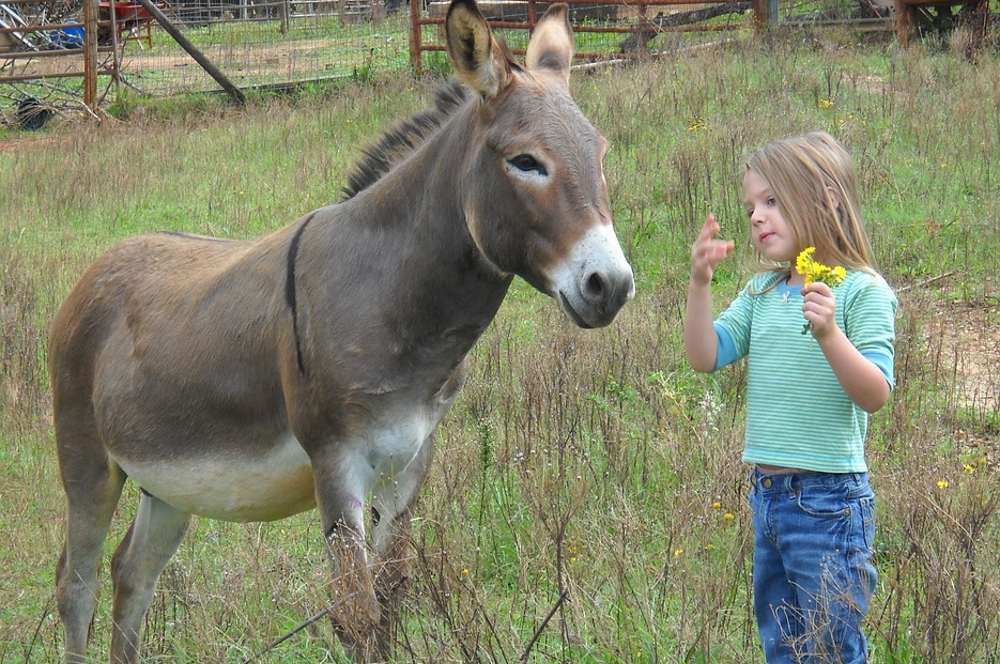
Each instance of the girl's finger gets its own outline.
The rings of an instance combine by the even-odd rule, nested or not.
[[[803,292],[803,300],[807,302],[818,302],[835,305],[835,301],[831,294],[827,295],[813,291],[807,292],[809,293]]]
[[[813,302],[805,302],[803,305],[803,313],[809,312],[824,316],[833,316],[833,310],[821,303]]]
[[[714,215],[709,214],[699,235],[699,240],[706,240],[718,233],[719,227],[715,220]]]
[[[815,293],[827,296],[832,296],[832,291],[828,285],[822,282],[816,281],[803,288],[803,294],[810,293]]]

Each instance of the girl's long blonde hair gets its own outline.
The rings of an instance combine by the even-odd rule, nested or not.
[[[745,166],[766,181],[776,199],[783,217],[793,234],[800,248],[815,246],[817,257],[852,269],[875,270],[869,239],[863,225],[857,194],[856,178],[850,153],[827,132],[816,131],[805,134],[772,141],[749,157]],[[793,268],[771,264],[768,269],[784,272]]]

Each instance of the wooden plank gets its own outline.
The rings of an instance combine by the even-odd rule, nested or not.
[[[753,17],[753,24],[755,33],[760,34],[768,29],[767,0],[751,0],[751,4]]]
[[[732,24],[704,25],[688,25],[673,27],[668,27],[658,30],[658,32],[717,32],[736,31],[748,29],[748,26],[734,23]],[[641,32],[643,28],[638,26],[634,27],[574,26],[574,32],[624,34]],[[502,22],[489,21],[489,26],[504,29],[528,29],[528,23]],[[601,53],[585,53],[575,52],[574,58],[595,57],[609,57],[617,54],[607,52]],[[447,46],[439,44],[428,44],[421,47],[422,51],[447,51]],[[524,49],[510,49],[514,55],[522,55],[526,53]]]
[[[0,34],[14,32],[23,33],[27,33],[39,31],[56,30],[71,28],[79,28],[84,27],[82,23],[75,22],[73,23],[65,23],[45,24],[31,25],[16,27],[0,27]]]
[[[913,21],[912,8],[904,4],[902,0],[894,0],[895,8],[895,26],[897,39],[902,48],[908,48],[910,38],[914,28]]]
[[[411,68],[415,76],[420,76],[422,72],[422,51],[421,36],[422,25],[420,13],[421,13],[420,7],[421,3],[414,0],[410,0],[410,22],[411,26],[410,33],[410,46]]]
[[[14,82],[35,80],[39,79],[84,77],[85,72],[81,71],[73,71],[69,72],[62,72],[38,74],[25,74],[10,76],[6,76],[0,77],[0,84]],[[97,74],[113,75],[112,70],[100,69]]]
[[[829,19],[803,20],[787,19],[776,24],[780,28],[805,28],[842,27],[860,31],[894,30],[893,20],[889,18],[871,18],[869,19]]]
[[[112,67],[113,71],[112,74],[115,85],[116,94],[120,91],[121,79],[121,61],[120,59],[123,52],[119,50],[120,46],[119,39],[119,29],[117,19],[117,11],[113,0],[110,4],[108,13],[112,39]]]
[[[86,48],[76,48],[74,49],[66,49],[43,51],[19,51],[0,53],[0,60],[13,60],[24,59],[47,58],[69,56],[80,55],[85,54]],[[106,46],[97,48],[97,52],[110,52],[113,47]]]
[[[747,29],[748,26],[737,23],[701,26],[693,25],[683,25],[675,27],[668,27],[658,28],[656,32],[711,32]],[[603,26],[583,25],[573,26],[574,33],[614,33],[618,34],[633,33],[639,33],[650,29],[648,23],[647,26],[633,25],[624,27],[616,26]],[[506,21],[495,21],[491,20],[487,22],[491,28],[504,29],[515,29],[528,30],[530,25],[526,22]],[[444,19],[421,19],[419,23],[423,25],[444,25]],[[447,50],[444,46],[435,49],[427,45],[422,46],[422,50]],[[518,50],[514,50],[513,54],[518,54]],[[574,57],[580,57],[578,53]]]

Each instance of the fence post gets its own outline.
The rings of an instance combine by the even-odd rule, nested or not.
[[[535,3],[535,0],[528,0],[528,15],[529,31],[529,35],[532,34],[535,28],[537,19]]]
[[[281,11],[281,35],[287,35],[289,28],[290,5],[289,0],[282,0],[280,11]]]
[[[418,76],[422,75],[421,32],[422,27],[419,22],[421,15],[420,7],[422,0],[410,0],[410,17],[411,21],[410,40],[410,51],[411,67],[415,75]]]
[[[648,41],[655,35],[655,31],[651,29],[651,25],[648,16],[648,5],[642,2],[639,6],[637,27],[640,31],[633,33],[638,39],[638,43],[641,53],[646,53]]]
[[[109,13],[111,36],[113,52],[113,74],[112,74],[116,89],[116,93],[119,91],[121,82],[120,65],[121,67],[121,55],[124,53],[119,51],[120,46],[117,17],[117,13],[115,8],[115,4],[112,0],[109,7]]]
[[[913,20],[912,9],[902,0],[895,0],[894,4],[895,8],[895,27],[898,40],[902,48],[908,48],[910,37],[913,30]]]
[[[759,35],[768,29],[768,0],[752,0],[753,25],[755,34]]]
[[[84,16],[84,103],[91,111],[96,112],[97,108],[97,44],[98,40],[97,27],[97,0],[84,0],[83,4]]]

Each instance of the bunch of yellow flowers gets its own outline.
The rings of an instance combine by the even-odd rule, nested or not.
[[[833,288],[840,284],[846,277],[846,271],[844,267],[840,266],[831,267],[818,262],[812,257],[816,248],[811,246],[804,249],[796,258],[796,272],[806,277],[803,285],[807,286],[814,282],[821,282]],[[811,326],[807,321],[802,330],[802,334],[807,334]]]
[[[830,267],[816,261],[812,257],[816,247],[807,247],[796,257],[796,271],[800,274],[805,276],[805,285],[807,286],[814,282],[824,283],[832,288],[840,284],[846,278],[846,270],[841,266]]]

